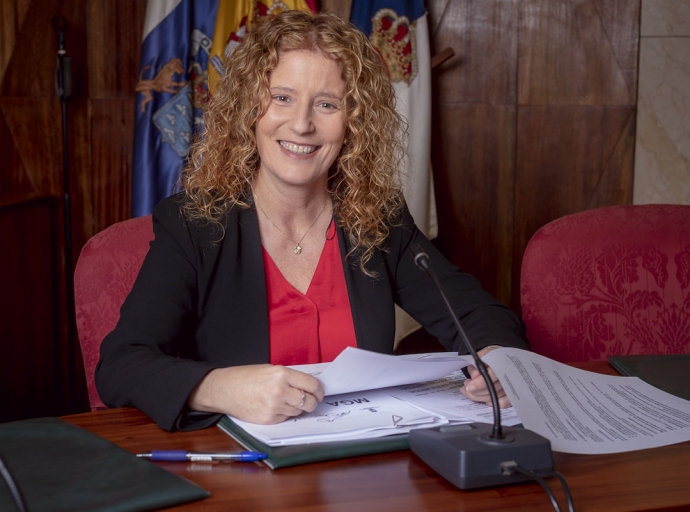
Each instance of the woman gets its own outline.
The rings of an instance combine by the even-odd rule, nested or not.
[[[458,315],[477,349],[498,345],[527,348],[519,318],[481,289],[477,281],[448,263],[418,231],[405,207],[397,172],[403,152],[399,143],[404,126],[394,109],[394,93],[378,54],[358,30],[335,16],[287,12],[255,28],[227,61],[227,71],[205,113],[205,135],[194,147],[183,180],[184,193],[161,201],[153,214],[155,238],[114,331],[103,342],[96,377],[99,394],[107,405],[139,407],[165,429],[194,429],[211,425],[224,413],[255,423],[275,423],[314,409],[324,394],[318,379],[284,366],[333,360],[347,345],[392,354],[394,337],[394,302],[400,305],[451,351],[461,346],[452,321],[427,276],[416,268],[407,248],[417,242],[430,254],[432,266],[443,282]],[[484,379],[474,376],[463,391],[472,399],[489,400]],[[504,406],[508,401],[498,385]]]

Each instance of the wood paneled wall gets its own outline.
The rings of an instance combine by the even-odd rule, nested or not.
[[[0,207],[11,204],[17,213],[6,217],[13,227],[0,233],[4,250],[0,254],[0,271],[3,283],[18,271],[10,265],[19,257],[23,263],[20,272],[44,267],[46,257],[53,266],[56,278],[54,296],[49,295],[48,312],[42,295],[51,291],[51,286],[37,287],[29,274],[25,280],[11,280],[16,285],[24,281],[27,290],[37,295],[34,306],[42,308],[40,314],[31,307],[15,309],[7,320],[12,338],[0,337],[0,352],[5,361],[19,362],[17,350],[9,350],[12,343],[26,343],[32,349],[22,355],[36,357],[36,366],[7,364],[9,378],[0,381],[0,410],[10,408],[3,419],[81,411],[88,407],[78,343],[67,322],[63,225],[63,182],[64,178],[61,106],[55,91],[54,79],[57,55],[57,33],[52,26],[52,16],[63,16],[67,22],[66,49],[72,65],[72,96],[67,105],[69,180],[72,220],[72,264],[76,263],[81,248],[89,237],[113,223],[129,217],[132,145],[134,121],[134,94],[146,1],[107,0],[87,2],[81,0],[0,0]],[[46,232],[36,227],[34,209],[18,207],[44,197],[53,198],[55,231],[54,252],[33,250],[26,237],[45,238]],[[56,360],[56,369],[46,377],[44,367],[39,364],[46,357]],[[18,400],[9,403],[8,382],[14,382]],[[45,322],[54,311],[56,324],[37,328],[35,322]],[[16,408],[22,399],[42,406]],[[52,392],[51,407],[42,399]],[[11,299],[3,288],[3,302]]]
[[[15,206],[0,207],[0,230],[3,249],[0,288],[2,292],[0,352],[0,422],[35,416],[60,414],[64,409],[66,387],[62,385],[67,354],[64,338],[59,335],[60,321],[59,301],[55,298],[59,292],[55,241],[57,225],[53,218],[57,201],[52,198],[42,198]],[[22,247],[22,251],[12,250],[16,246]]]
[[[433,161],[439,217],[438,245],[447,256],[467,270],[477,275],[486,287],[514,309],[519,311],[519,276],[522,252],[536,229],[559,216],[596,207],[631,203],[632,189],[640,0],[429,0],[432,46],[437,52],[450,45],[457,55],[434,72],[434,103]]]
[[[631,202],[640,0],[428,0],[432,52],[452,47],[456,55],[434,71],[432,150],[440,233],[436,243],[449,258],[477,276],[490,291],[517,310],[520,257],[529,238],[538,227],[561,215],[598,206]],[[134,117],[134,95],[145,6],[145,0],[0,0],[0,207],[12,204],[12,227],[1,232],[0,282],[7,283],[18,258],[41,277],[44,259],[53,254],[55,300],[48,305],[37,299],[32,307],[14,309],[6,318],[15,339],[0,338],[2,358],[17,358],[10,345],[20,339],[38,355],[56,360],[55,376],[40,381],[44,389],[23,397],[31,401],[57,383],[67,391],[53,395],[56,408],[38,407],[21,415],[56,414],[86,409],[86,398],[76,340],[67,335],[62,228],[63,183],[61,109],[53,86],[58,37],[51,25],[52,16],[63,15],[70,26],[66,35],[67,54],[72,58],[73,92],[67,107],[74,263],[85,240],[111,224],[129,217],[131,164]],[[28,244],[26,236],[45,241],[47,225],[36,220],[36,210],[16,205],[31,204],[38,198],[52,198],[55,246],[51,251]],[[0,381],[0,409],[6,405],[7,382],[18,382],[18,389],[38,381],[42,366],[26,369],[8,363],[10,378]],[[27,277],[25,287],[33,292],[35,283]],[[3,301],[12,300],[3,288]]]

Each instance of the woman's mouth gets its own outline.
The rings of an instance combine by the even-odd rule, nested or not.
[[[308,154],[313,152],[317,150],[319,146],[307,145],[301,145],[288,142],[284,141],[279,141],[279,144],[286,150],[296,154]]]

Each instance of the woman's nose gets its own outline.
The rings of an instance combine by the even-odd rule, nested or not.
[[[298,105],[300,106],[293,110],[290,126],[293,131],[300,134],[309,133],[314,130],[313,115],[313,110],[309,104]]]

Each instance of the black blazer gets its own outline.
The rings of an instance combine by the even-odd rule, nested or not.
[[[184,221],[179,210],[180,194],[160,201],[153,215],[154,239],[131,292],[122,306],[120,320],[103,342],[96,372],[96,384],[100,397],[109,407],[134,406],[146,413],[162,428],[187,430],[209,426],[217,421],[221,415],[189,411],[185,404],[190,393],[207,373],[213,368],[269,362],[268,316],[261,242],[255,209],[233,208],[227,215],[222,228],[215,225]],[[394,304],[398,304],[421,324],[449,350],[457,350],[462,344],[451,319],[427,275],[416,267],[407,247],[418,242],[427,253],[469,338],[477,349],[494,344],[528,349],[523,324],[515,314],[482,289],[476,279],[451,265],[417,229],[409,213],[405,212],[400,225],[392,228],[386,248],[375,253],[366,267],[378,273],[377,279],[361,273],[356,256],[346,257],[352,245],[342,228],[337,229],[358,348],[392,354],[395,328]]]

